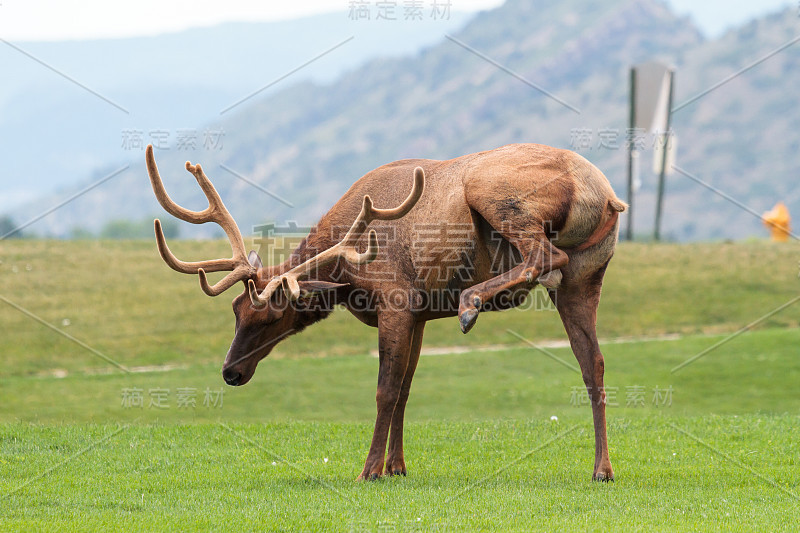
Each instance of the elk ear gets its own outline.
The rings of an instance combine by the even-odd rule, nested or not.
[[[248,260],[249,264],[257,269],[263,268],[263,264],[261,259],[255,250],[251,250],[248,255]]]
[[[307,294],[322,293],[335,290],[341,287],[347,286],[348,284],[309,280],[307,281],[299,281],[298,283],[300,288],[301,294]]]

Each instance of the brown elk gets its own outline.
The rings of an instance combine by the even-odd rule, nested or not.
[[[627,207],[614,193],[606,177],[586,159],[570,151],[532,144],[517,144],[447,160],[401,160],[378,168],[361,177],[318,223],[284,263],[264,266],[255,251],[247,255],[242,234],[200,166],[185,163],[208,198],[209,207],[197,213],[176,205],[165,192],[150,145],[146,152],[146,163],[155,196],[166,211],[178,218],[196,224],[214,221],[225,230],[233,251],[232,258],[193,262],[180,261],[169,251],[158,219],[154,224],[159,252],[168,266],[182,273],[198,274],[203,292],[214,297],[241,280],[246,290],[233,300],[236,332],[221,372],[228,385],[242,386],[250,380],[257,365],[280,340],[326,317],[340,303],[363,322],[379,329],[379,370],[376,399],[377,415],[372,441],[360,480],[407,473],[403,451],[404,411],[418,360],[426,321],[457,315],[464,334],[475,324],[480,311],[506,309],[521,305],[537,282],[545,286],[562,319],[591,400],[595,435],[594,480],[614,480],[608,452],[605,415],[604,362],[596,335],[596,315],[603,277],[616,245],[619,213]],[[420,239],[424,228],[441,228],[440,239]],[[229,271],[218,283],[210,286],[205,272]],[[364,235],[372,221],[375,227]],[[349,228],[341,238],[341,228]]]

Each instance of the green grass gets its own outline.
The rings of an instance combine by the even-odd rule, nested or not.
[[[214,299],[202,294],[196,277],[172,272],[159,258],[154,242],[115,242],[1,241],[0,294],[122,364],[127,365],[221,363],[233,335],[233,316],[229,303],[240,286]],[[608,270],[598,321],[601,338],[669,333],[720,333],[733,331],[777,307],[799,292],[798,264],[800,244],[747,243],[675,245],[621,244]],[[0,322],[9,333],[0,337],[0,376],[25,376],[60,369],[69,371],[108,365],[83,348],[37,324],[17,310],[0,301]],[[510,328],[534,340],[567,338],[555,311],[512,311],[482,315],[470,335],[462,335],[455,319],[433,321],[426,327],[425,346],[522,344],[505,330]],[[377,333],[341,310],[320,324],[280,344],[269,357],[313,357],[364,354],[376,349]],[[224,257],[231,253],[226,242],[184,242],[172,244],[175,253],[182,258]],[[800,327],[800,304],[765,320],[764,327]],[[60,325],[68,318],[70,326]]]
[[[798,494],[799,416],[764,417],[762,416],[683,418],[673,424],[662,417],[647,417],[623,424],[613,423],[612,455],[618,474],[615,484],[590,483],[592,440],[589,422],[512,421],[491,423],[437,422],[411,424],[408,445],[410,476],[371,483],[353,482],[371,429],[368,424],[299,422],[261,425],[125,426],[71,426],[50,428],[13,424],[0,428],[2,492],[15,491],[3,500],[3,530],[113,530],[354,531],[430,531],[617,530],[621,531],[706,530],[793,531],[800,516]],[[47,467],[57,468],[38,479]]]
[[[0,300],[0,531],[63,530],[341,530],[345,531],[580,530],[793,530],[800,517],[800,393],[800,303],[768,315],[798,294],[800,246],[763,243],[672,245],[621,245],[607,274],[597,328],[602,338],[680,333],[680,339],[601,344],[606,358],[606,385],[617,394],[608,409],[610,450],[618,481],[609,485],[590,483],[593,452],[590,408],[575,401],[583,386],[569,348],[548,349],[552,357],[529,347],[507,332],[510,328],[535,342],[566,338],[555,311],[513,311],[482,315],[471,335],[462,336],[455,320],[434,321],[426,327],[425,346],[504,345],[495,350],[422,357],[407,411],[406,454],[410,477],[355,484],[368,449],[374,415],[376,333],[343,311],[282,344],[259,368],[252,382],[243,388],[223,387],[219,369],[232,335],[231,296],[204,297],[195,278],[171,272],[158,258],[153,242],[1,242],[0,295],[125,366],[178,365],[170,371],[126,373]],[[176,242],[177,255],[196,258],[228,255],[226,242]],[[195,391],[195,407],[177,405],[178,388]],[[123,395],[140,389],[144,407],[123,406]],[[169,392],[164,410],[147,405],[157,389]],[[203,405],[205,391],[222,392],[221,406]],[[634,386],[643,392],[643,405],[626,405]],[[725,339],[723,343],[675,373],[672,369]],[[731,333],[767,314],[751,331],[729,338]],[[671,391],[671,400],[654,399],[656,389]]]
[[[5,401],[0,402],[0,422],[20,421],[47,424],[73,423],[140,422],[145,423],[314,421],[373,422],[377,359],[370,356],[345,356],[319,359],[262,360],[251,383],[241,388],[224,387],[218,364],[197,365],[168,372],[96,375],[73,374],[61,379],[53,377],[20,378],[8,377],[0,379]],[[662,411],[676,417],[757,412],[765,414],[800,413],[800,358],[796,357],[800,339],[800,329],[772,329],[741,335],[673,374],[670,370],[725,337],[691,337],[679,340],[606,345],[604,349],[606,360],[606,387],[616,391],[618,405],[608,406],[610,416],[642,416]],[[575,394],[584,390],[579,373],[533,349],[516,347],[501,352],[424,356],[418,366],[407,415],[413,421],[523,419],[546,419],[573,414],[580,419],[589,418],[589,407],[575,404]],[[178,407],[179,388],[195,389],[196,407]],[[169,390],[165,410],[148,406],[152,390]],[[206,390],[223,391],[221,408],[203,405]],[[122,404],[132,389],[140,389],[144,404],[141,409]],[[672,389],[670,406],[652,404],[656,389]],[[637,385],[645,391],[645,406],[625,406]],[[569,348],[547,350],[570,366],[576,364]]]

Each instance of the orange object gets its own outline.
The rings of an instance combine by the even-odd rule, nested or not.
[[[772,210],[767,212],[762,215],[762,219],[766,227],[770,230],[771,234],[772,240],[779,242],[787,242],[791,232],[790,224],[791,218],[788,209],[783,202],[778,202]]]

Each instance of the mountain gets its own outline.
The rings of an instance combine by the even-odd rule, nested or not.
[[[447,39],[407,57],[375,59],[326,83],[302,82],[246,104],[203,127],[226,132],[222,149],[162,150],[156,156],[171,196],[184,205],[200,209],[205,203],[193,179],[182,169],[185,159],[202,162],[244,231],[264,222],[293,220],[302,225],[313,223],[359,177],[378,165],[402,158],[449,158],[514,142],[535,142],[576,149],[604,171],[621,197],[625,196],[628,67],[657,57],[677,67],[674,128],[679,140],[676,164],[696,180],[679,173],[669,175],[662,234],[680,240],[739,238],[763,234],[759,218],[696,182],[701,179],[759,214],[783,197],[791,209],[800,210],[800,196],[789,197],[797,175],[796,156],[800,135],[793,126],[800,119],[795,88],[800,80],[800,43],[773,55],[688,105],[682,104],[793,39],[798,31],[796,13],[790,9],[758,20],[707,42],[687,18],[677,16],[658,0],[613,0],[600,4],[586,0],[558,2],[510,0],[503,6],[481,14]],[[161,212],[150,191],[141,156],[135,165],[46,218],[48,230],[58,234],[77,226],[96,228],[104,221],[122,216],[134,218]],[[643,187],[637,198],[635,228],[643,233],[652,229],[655,177],[648,169],[650,153],[644,153]],[[59,200],[52,195],[13,213],[21,221]],[[220,235],[214,228],[185,228],[188,235]],[[611,146],[599,146],[601,135],[617,134]],[[578,132],[588,133],[591,142],[576,142]],[[94,179],[115,168],[109,164]]]
[[[4,77],[0,87],[0,189],[4,192],[0,212],[21,202],[80,182],[105,165],[120,166],[138,159],[123,145],[130,132],[140,131],[147,142],[151,131],[169,132],[174,139],[180,130],[198,128],[234,103],[327,52],[292,75],[291,81],[327,82],[379,55],[404,56],[440,39],[441,32],[452,31],[464,25],[471,15],[452,11],[446,19],[426,17],[409,22],[351,20],[345,11],[280,22],[230,23],[152,37],[53,42],[0,42],[0,65]],[[289,84],[276,83],[258,94],[262,97],[284,88]]]

